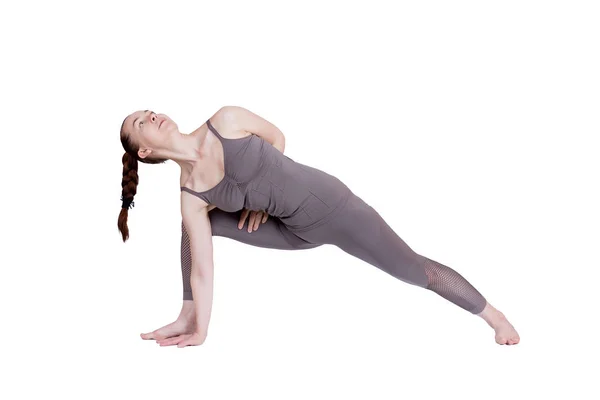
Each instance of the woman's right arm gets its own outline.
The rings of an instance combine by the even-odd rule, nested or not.
[[[213,282],[214,274],[213,253],[212,232],[210,220],[208,213],[208,204],[203,200],[186,192],[181,193],[181,211],[185,228],[188,233],[190,246],[191,260],[191,267],[190,286],[193,295],[196,325],[194,334],[188,340],[190,344],[202,344],[206,338],[211,315],[213,298]]]
[[[185,300],[189,300],[193,301],[193,296],[190,282],[192,262],[191,257],[190,240],[182,217],[181,226],[181,236],[180,257],[180,261],[182,277],[182,295],[184,302],[184,307],[191,307],[191,302]],[[203,200],[194,198],[195,199],[189,199],[191,204],[200,202],[199,207],[206,205],[208,212],[217,207],[206,203]],[[184,186],[187,180],[187,177],[182,170],[180,178],[180,186]],[[191,193],[185,196],[192,196]],[[184,203],[182,198],[182,208]],[[185,192],[181,192],[183,197],[184,193]]]
[[[190,300],[193,301],[193,296],[190,282],[192,263],[190,244],[190,239],[182,217],[181,226],[181,236],[180,257],[180,261],[182,277],[182,286],[184,305],[186,300]],[[216,207],[213,205],[209,205],[207,209],[209,211]]]

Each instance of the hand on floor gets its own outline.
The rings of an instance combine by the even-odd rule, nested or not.
[[[195,311],[193,307],[193,301],[183,301],[182,309],[179,316],[175,321],[162,327],[150,332],[140,334],[140,337],[145,340],[156,340],[156,344],[165,345],[167,341],[171,342],[171,339],[185,335],[194,333],[196,330],[196,324]]]

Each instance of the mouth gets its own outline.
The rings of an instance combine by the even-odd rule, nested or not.
[[[159,125],[159,130],[160,128],[165,120],[162,120]]]

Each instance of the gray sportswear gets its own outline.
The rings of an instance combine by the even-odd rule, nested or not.
[[[244,243],[261,247],[288,250],[297,250],[314,248],[324,244],[331,244],[405,282],[431,290],[460,307],[474,314],[480,313],[486,305],[486,300],[469,282],[453,269],[414,252],[383,219],[376,210],[356,195],[339,179],[323,171],[300,163],[289,158],[259,136],[252,134],[243,138],[231,139],[222,137],[207,119],[207,126],[220,141],[223,147],[225,176],[217,185],[207,191],[197,192],[185,187],[181,189],[216,206],[209,214],[213,236],[222,236]],[[182,220],[181,251],[181,264],[183,284],[183,299],[192,300],[192,293],[190,284],[191,266],[191,254],[188,234]],[[244,229],[237,228],[243,208],[254,210],[264,210],[270,217],[250,234],[247,230],[247,220]]]

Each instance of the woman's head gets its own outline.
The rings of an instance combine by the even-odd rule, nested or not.
[[[164,150],[170,149],[170,143],[174,133],[179,133],[177,124],[164,114],[157,114],[150,110],[146,110],[135,112],[126,117],[121,127],[121,140],[128,139],[131,147],[128,150],[125,143],[123,144],[126,151],[135,149],[139,159],[151,158],[149,159],[165,159],[164,154]]]
[[[140,111],[128,115],[123,122],[120,131],[120,138],[125,152],[122,158],[123,167],[122,188],[122,200],[127,203],[132,201],[136,193],[138,181],[138,162],[150,164],[160,164],[168,160],[168,152],[171,140],[174,134],[179,132],[177,124],[164,114],[157,114],[149,110]],[[127,240],[129,233],[127,225],[128,207],[122,207],[118,220],[118,228],[122,235],[123,241]]]

